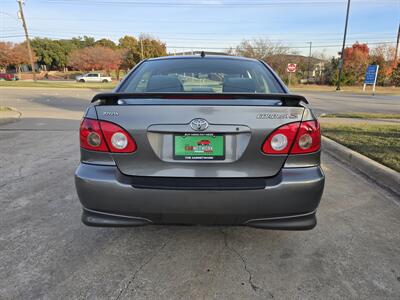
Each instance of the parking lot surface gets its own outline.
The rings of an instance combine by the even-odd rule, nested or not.
[[[318,225],[314,230],[303,232],[271,231],[242,227],[154,226],[134,228],[88,228],[80,223],[80,205],[74,189],[73,173],[79,161],[78,129],[80,116],[93,91],[48,91],[3,89],[0,105],[12,105],[23,113],[20,121],[0,126],[0,299],[70,298],[153,299],[293,299],[361,298],[376,299],[400,299],[400,200],[345,167],[327,155],[323,154],[323,168],[326,174],[326,187],[318,214]]]

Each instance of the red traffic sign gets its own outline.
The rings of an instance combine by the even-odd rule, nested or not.
[[[292,73],[296,72],[297,66],[297,64],[291,63],[290,62],[287,66],[287,72]]]

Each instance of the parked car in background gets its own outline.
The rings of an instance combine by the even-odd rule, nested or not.
[[[8,73],[0,73],[0,80],[12,81],[16,81],[20,79],[19,78],[16,74]]]
[[[79,82],[104,82],[102,83],[112,82],[112,81],[111,77],[107,76],[103,76],[102,74],[98,73],[88,73],[82,75],[76,76],[76,81]]]

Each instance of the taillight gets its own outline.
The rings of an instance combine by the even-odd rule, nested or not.
[[[109,122],[90,119],[84,118],[81,124],[80,131],[80,144],[82,148],[95,151],[107,152],[126,153],[132,152],[136,151],[137,147],[135,142],[133,138],[122,128],[115,124]]]
[[[306,121],[301,123],[298,134],[297,133],[296,141],[293,146],[292,150],[289,152],[292,154],[300,154],[316,152],[320,149],[321,142],[321,138],[319,122],[316,120],[312,121]]]
[[[80,146],[85,149],[89,150],[98,151],[108,152],[108,148],[104,140],[103,134],[102,134],[99,122],[97,120],[89,119],[84,118],[82,121],[80,128]]]
[[[131,136],[123,129],[117,125],[109,122],[100,121],[100,126],[106,140],[108,146],[111,152],[124,153],[132,152],[136,151],[137,147],[135,142]]]
[[[293,123],[287,124],[280,127],[270,134],[266,140],[263,145],[262,150],[265,154],[288,154],[291,147],[296,136],[296,134],[300,125],[300,122]]]
[[[283,125],[270,134],[262,146],[263,153],[268,154],[303,154],[319,151],[321,142],[320,133],[320,128],[317,120],[311,121],[297,122]]]

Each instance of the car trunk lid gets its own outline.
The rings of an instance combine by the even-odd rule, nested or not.
[[[119,169],[123,174],[132,176],[225,178],[256,177],[270,177],[276,175],[284,164],[288,154],[276,155],[265,155],[261,150],[263,142],[272,131],[286,123],[301,121],[304,109],[300,103],[306,100],[299,96],[275,94],[271,95],[197,95],[164,94],[158,95],[116,94],[99,94],[95,97],[98,119],[115,123],[127,130],[135,140],[138,148],[135,153],[113,153],[112,156]],[[198,131],[193,123],[194,120],[204,120],[208,126]],[[212,155],[207,155],[210,150]]]

